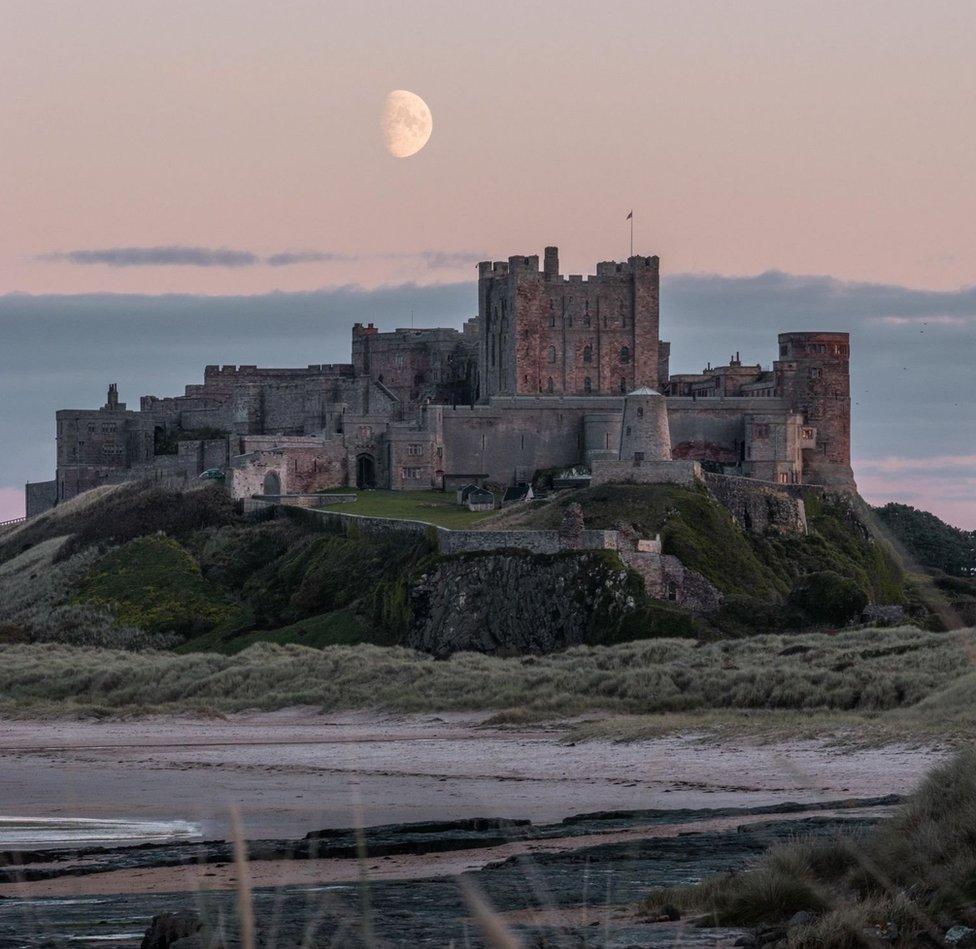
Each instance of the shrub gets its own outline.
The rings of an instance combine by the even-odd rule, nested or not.
[[[788,945],[800,949],[828,949],[873,944],[863,935],[870,926],[891,922],[900,930],[900,945],[929,944],[927,936],[961,920],[971,925],[976,917],[972,904],[976,895],[976,753],[968,749],[932,772],[918,790],[902,804],[891,819],[860,835],[843,835],[830,840],[802,839],[770,850],[745,872],[711,877],[697,885],[653,891],[645,901],[650,910],[669,903],[684,910],[703,913],[703,922],[734,925],[783,924],[798,909],[818,914],[811,924],[790,929]]]
[[[840,626],[858,618],[868,603],[868,596],[856,582],[833,571],[821,571],[802,578],[793,589],[790,600],[792,605],[800,609],[815,622],[822,622]]]
[[[250,618],[249,612],[229,599],[219,588],[205,580],[193,558],[174,540],[163,535],[153,535],[132,541],[100,558],[76,587],[74,602],[109,609],[121,624],[137,627],[151,634],[162,634],[183,638],[217,629],[231,630],[245,626]]]

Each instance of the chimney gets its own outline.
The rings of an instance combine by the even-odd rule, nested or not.
[[[544,273],[546,277],[555,278],[559,273],[558,247],[553,246],[549,246],[545,248],[544,257]]]

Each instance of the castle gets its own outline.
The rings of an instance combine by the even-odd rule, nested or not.
[[[127,408],[112,385],[102,408],[58,410],[56,480],[27,485],[28,517],[97,485],[146,478],[182,485],[218,468],[235,496],[302,494],[348,485],[402,490],[450,488],[472,482],[508,485],[531,480],[539,471],[584,467],[603,481],[650,461],[696,462],[707,470],[778,484],[820,484],[843,489],[854,488],[850,457],[849,337],[847,333],[793,332],[780,334],[778,356],[770,370],[733,359],[697,374],[669,374],[670,343],[659,338],[659,257],[632,256],[625,262],[600,262],[592,276],[560,275],[557,248],[548,247],[540,270],[538,255],[479,264],[478,314],[461,329],[402,329],[381,333],[372,324],[352,326],[352,362],[276,370],[252,365],[206,366],[202,384],[188,385],[181,397],[142,396],[138,411]],[[649,424],[641,428],[624,411],[642,412],[647,402]]]

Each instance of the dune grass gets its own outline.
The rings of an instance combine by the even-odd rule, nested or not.
[[[947,717],[964,718],[970,714],[967,683],[976,677],[969,658],[976,643],[976,631],[941,634],[900,628],[792,636],[767,636],[702,645],[689,640],[665,639],[634,642],[610,647],[576,647],[554,655],[502,658],[462,652],[442,661],[401,647],[330,646],[320,651],[297,645],[256,644],[237,654],[145,652],[134,653],[46,644],[0,645],[0,711],[27,716],[53,708],[72,714],[212,710],[225,712],[312,704],[327,709],[380,709],[400,711],[491,710],[503,717],[556,718],[602,712],[623,715],[678,715],[683,724],[693,715],[738,717],[748,732],[748,713],[781,715],[801,713],[807,722],[822,711],[831,716],[900,716],[894,728],[911,730],[911,714],[929,717],[945,730]]]
[[[748,871],[713,876],[698,884],[655,891],[644,902],[650,912],[669,904],[686,913],[698,913],[704,925],[773,925],[786,923],[797,911],[812,913],[811,922],[790,927],[785,944],[796,949],[864,946],[881,943],[880,933],[897,933],[897,946],[940,945],[942,934],[953,925],[976,925],[976,754],[970,748],[934,770],[891,819],[866,832],[829,839],[815,838],[802,839],[770,849]]]

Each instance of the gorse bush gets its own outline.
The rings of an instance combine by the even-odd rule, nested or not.
[[[956,923],[976,924],[976,753],[968,749],[931,773],[917,791],[889,819],[869,831],[827,839],[803,839],[771,849],[746,872],[714,876],[697,885],[656,891],[645,900],[650,909],[671,903],[686,912],[699,913],[704,924],[743,925],[783,923],[800,910],[815,914],[812,924],[790,928],[787,945],[801,949],[836,949],[879,944],[870,934],[877,927],[894,923],[900,946],[941,945],[941,933]]]

